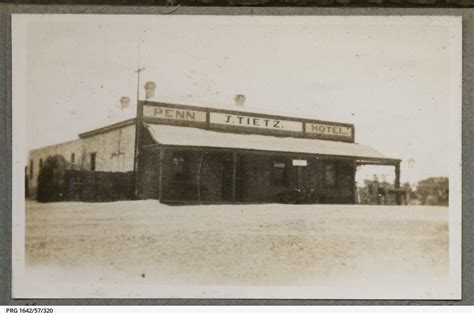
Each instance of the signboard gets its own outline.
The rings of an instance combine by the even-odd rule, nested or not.
[[[285,168],[286,166],[284,162],[274,162],[273,166],[276,168]]]
[[[188,109],[182,109],[169,107],[153,106],[145,105],[143,108],[143,115],[146,117],[158,118],[163,119],[179,121],[204,122],[204,123],[208,120],[206,119],[207,113],[204,111],[200,111]]]
[[[302,166],[306,167],[308,164],[307,160],[301,160],[293,159],[292,161],[292,165],[295,166]]]
[[[306,138],[351,142],[354,142],[354,131],[352,125],[333,122],[326,122],[301,118],[287,117],[272,115],[267,115],[229,110],[222,110],[202,107],[174,104],[151,102],[142,102],[143,113],[142,117],[149,122],[153,123],[177,125],[188,125],[192,127],[220,130],[228,130],[234,132],[261,134]]]
[[[297,132],[303,132],[303,126],[302,122],[294,121],[290,120],[276,119],[268,117],[260,117],[248,115],[239,115],[227,113],[214,112],[210,112],[210,124],[225,125],[229,126],[259,129],[275,130]]]
[[[308,134],[315,134],[320,135],[340,137],[350,139],[352,139],[352,128],[345,126],[328,124],[312,123],[306,123],[305,129]]]

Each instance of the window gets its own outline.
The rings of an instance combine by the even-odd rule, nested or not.
[[[96,169],[96,153],[94,152],[95,153],[90,153],[90,169],[91,171],[95,171]]]
[[[336,185],[336,169],[335,164],[331,163],[332,164],[326,164],[325,167],[325,178],[326,186],[331,187],[335,187]]]
[[[271,171],[271,177],[270,175],[271,184],[275,186],[286,186],[287,184],[287,170],[286,163],[283,161],[274,161],[273,163],[273,167]]]
[[[172,164],[173,170],[172,168],[173,174],[173,179],[178,180],[182,180],[187,178],[188,173],[186,167],[186,160],[184,155],[178,154],[174,154],[172,160]]]
[[[39,165],[40,171],[43,167],[43,159],[40,158],[39,163]]]
[[[71,153],[70,160],[70,166],[73,171],[75,168],[75,153]]]
[[[29,176],[30,179],[34,178],[33,177],[33,173],[34,161],[32,160],[30,160]]]

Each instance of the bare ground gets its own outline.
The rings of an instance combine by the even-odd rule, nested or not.
[[[167,206],[155,201],[128,201],[107,203],[60,203],[40,204],[28,201],[26,212],[26,262],[28,267],[37,270],[74,270],[77,276],[89,277],[94,281],[145,281],[149,284],[232,285],[332,285],[337,282],[388,285],[417,281],[428,282],[445,281],[448,270],[448,209],[443,207],[334,205],[239,205]],[[56,277],[63,277],[70,274],[58,272]]]

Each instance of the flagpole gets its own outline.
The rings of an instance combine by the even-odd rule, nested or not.
[[[137,97],[136,95],[137,104],[137,106],[139,101],[140,81],[140,76],[141,72],[145,70],[144,66],[143,68],[140,68],[135,71],[137,74]],[[138,106],[137,107],[138,109]]]

